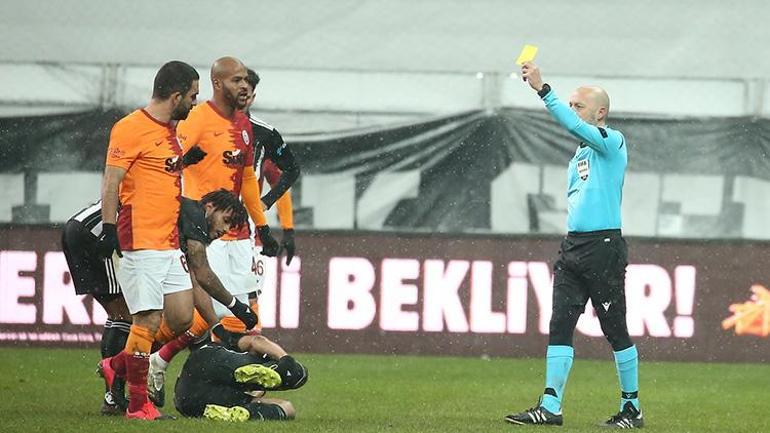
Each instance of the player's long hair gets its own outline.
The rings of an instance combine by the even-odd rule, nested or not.
[[[214,209],[226,212],[232,209],[232,214],[230,218],[231,227],[237,230],[246,225],[248,216],[247,211],[244,205],[238,197],[226,189],[220,189],[208,193],[202,197],[201,202],[202,206],[210,202],[214,207]]]

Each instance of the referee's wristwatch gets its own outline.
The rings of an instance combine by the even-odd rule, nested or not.
[[[543,98],[551,91],[551,88],[549,84],[545,83],[544,83],[540,91],[537,92],[540,97]]]

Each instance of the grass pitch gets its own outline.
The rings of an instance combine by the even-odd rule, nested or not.
[[[533,406],[543,387],[544,359],[498,359],[344,355],[296,355],[309,368],[310,380],[303,389],[271,395],[293,401],[299,418],[289,422],[230,424],[194,419],[150,423],[98,415],[104,385],[94,373],[98,350],[0,348],[0,432],[99,432],[238,432],[253,431],[276,432],[486,432],[545,431],[557,427],[516,427],[503,422],[504,415]],[[646,432],[770,432],[770,412],[766,409],[770,396],[770,366],[740,364],[654,363],[642,361],[640,396],[647,425]],[[593,426],[618,410],[619,391],[613,362],[576,359],[567,388],[564,431],[577,432],[605,431]],[[166,412],[178,415],[173,408],[173,384],[186,356],[181,353],[169,371]]]

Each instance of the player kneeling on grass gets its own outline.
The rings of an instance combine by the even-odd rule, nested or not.
[[[263,391],[296,389],[304,385],[308,379],[307,369],[288,355],[282,357],[279,361],[254,354],[234,351],[214,342],[203,346],[191,353],[183,367],[175,386],[175,406],[182,415],[189,417],[205,417],[213,420],[242,422],[250,420],[286,420],[295,418],[295,410],[290,401],[261,397]],[[254,397],[255,393],[262,393],[259,397]]]

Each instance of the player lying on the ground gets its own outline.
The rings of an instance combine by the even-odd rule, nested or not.
[[[175,406],[182,415],[189,417],[204,417],[215,420],[243,422],[249,420],[279,420],[294,419],[295,409],[289,401],[256,397],[251,394],[256,391],[297,389],[306,383],[308,376],[307,369],[287,355],[278,362],[258,355],[233,351],[213,342],[192,352],[183,367],[175,386]]]
[[[293,360],[281,346],[261,334],[261,329],[246,330],[243,325],[226,317],[224,317],[219,325],[217,325],[214,334],[215,342],[232,351],[245,352],[271,359],[281,363],[286,357],[286,366],[290,365]]]
[[[242,322],[230,316],[224,316],[218,324],[211,328],[212,337],[216,342],[229,350],[237,352],[247,352],[262,359],[274,361],[278,372],[283,379],[289,383],[296,379],[297,375],[303,375],[294,359],[281,346],[262,335],[259,325],[248,331]],[[188,346],[195,340],[200,340],[197,334],[183,343],[178,343],[181,337],[166,344],[158,351],[151,355],[151,367],[149,377],[151,381],[160,374],[163,380],[163,385],[156,387],[154,381],[148,384],[149,397],[154,404],[160,407],[165,406],[165,372],[174,356],[184,347]],[[205,337],[205,341],[196,341],[195,346],[212,341]],[[170,346],[176,349],[173,351],[169,350]]]

